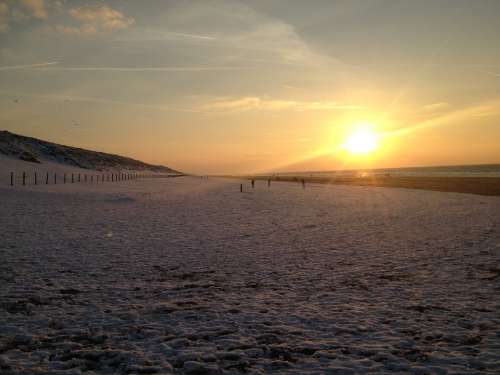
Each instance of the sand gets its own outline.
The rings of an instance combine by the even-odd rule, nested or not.
[[[265,182],[257,181],[254,189],[244,180],[244,193],[239,192],[240,181],[183,177],[175,179],[146,179],[113,184],[0,187],[0,374],[275,374],[499,374],[500,368],[500,199],[496,197],[402,189],[331,185],[309,185],[305,190],[295,183],[274,183],[269,190]]]
[[[325,177],[281,176],[246,176],[245,179],[297,182],[301,183],[303,179],[307,183],[313,183],[383,187],[414,189],[447,192],[466,193],[490,196],[500,196],[500,178],[496,177],[394,177],[378,176],[356,177],[335,177],[337,178]]]

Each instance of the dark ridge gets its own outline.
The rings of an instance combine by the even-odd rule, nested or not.
[[[50,161],[66,165],[80,168],[97,170],[118,169],[141,170],[162,173],[174,173],[178,174],[181,173],[165,166],[148,164],[134,159],[122,156],[67,146],[45,141],[38,139],[14,134],[7,131],[0,131],[0,155],[4,155],[26,161],[37,163],[43,163],[43,161]]]

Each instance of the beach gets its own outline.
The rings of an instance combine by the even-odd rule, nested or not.
[[[247,180],[182,177],[173,179],[145,179],[115,183],[0,187],[2,237],[0,246],[0,373],[4,374],[270,374],[493,374],[499,372],[500,328],[500,201],[499,197],[405,189],[308,183],[305,190],[299,184],[256,181],[253,190]]]
[[[289,182],[324,184],[351,185],[361,186],[384,187],[414,189],[447,192],[465,193],[492,196],[500,196],[500,177],[445,177],[423,176],[372,176],[368,175],[363,177],[326,177],[295,175],[255,175],[244,177],[250,180],[280,181]],[[235,176],[237,179],[242,177]]]

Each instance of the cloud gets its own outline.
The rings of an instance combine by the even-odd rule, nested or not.
[[[451,106],[449,103],[445,102],[436,102],[438,103],[427,104],[429,105],[424,105],[422,108],[423,111],[428,112],[434,112],[447,110],[451,108]]]
[[[9,29],[8,20],[9,8],[7,4],[2,2],[1,4],[0,2],[0,33],[4,33],[8,31]]]
[[[30,16],[37,19],[46,19],[48,16],[44,0],[20,0],[20,3],[25,10],[29,12]]]
[[[300,111],[319,110],[357,110],[363,108],[355,105],[345,105],[340,103],[328,101],[324,102],[314,102],[289,100],[271,99],[264,99],[257,97],[241,97],[243,98],[229,99],[219,99],[202,106],[203,110],[226,112],[234,112],[255,110],[262,111],[269,111],[292,110]]]
[[[35,98],[45,100],[69,102],[86,102],[104,105],[113,105],[129,107],[134,107],[149,110],[172,112],[203,113],[202,111],[195,109],[149,104],[135,102],[123,101],[100,97],[91,97],[66,94],[46,94],[4,90],[0,89],[0,95],[6,95],[8,96],[13,95],[31,98]]]
[[[0,1],[0,33],[10,31],[10,22],[24,22],[33,19],[44,21],[49,18],[49,9],[58,9],[61,7],[61,3],[57,1],[46,2],[45,0],[18,0],[16,1],[11,1],[9,7],[8,1]]]
[[[500,116],[500,99],[496,97],[496,99],[477,104],[472,105],[468,107],[464,107],[457,109],[444,112],[425,120],[415,123],[412,125],[405,126],[387,133],[387,135],[397,135],[409,133],[431,127],[442,126],[446,125],[451,126],[469,121],[473,121],[478,117]]]
[[[215,71],[221,71],[244,70],[253,69],[253,67],[235,66],[175,66],[153,67],[118,67],[120,66],[112,67],[73,67],[69,66],[45,67],[45,65],[51,65],[56,63],[47,63],[45,64],[39,64],[31,66],[19,66],[22,67],[28,67],[39,68],[39,70],[62,71],[92,71],[115,72],[192,72]]]
[[[97,6],[87,6],[89,5],[70,9],[68,13],[75,20],[81,23],[78,27],[63,25],[58,25],[54,26],[54,30],[61,33],[69,35],[73,35],[94,34],[99,32],[114,31],[127,28],[136,23],[134,19],[126,16],[119,11],[105,5]]]
[[[121,42],[162,42],[175,41],[200,42],[205,42],[215,40],[215,37],[207,34],[202,34],[172,31],[168,30],[159,30],[144,28],[134,28],[134,30],[119,38],[114,39]]]
[[[27,69],[32,68],[39,68],[54,65],[59,63],[57,62],[47,62],[43,63],[34,64],[26,65],[22,65],[4,66],[0,66],[0,71],[5,70]]]
[[[447,102],[437,102],[428,104],[416,109],[409,114],[410,118],[411,118],[416,122],[421,122],[435,118],[443,115],[444,114],[448,113],[453,110],[453,106]]]
[[[489,75],[490,76],[496,77],[500,77],[500,73],[492,72],[493,71],[481,70],[477,69],[478,72]]]

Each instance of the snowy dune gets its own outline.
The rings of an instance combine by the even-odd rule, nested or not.
[[[260,181],[253,190],[246,184],[244,194],[239,193],[239,180],[178,178],[126,181],[115,184],[0,187],[0,374],[160,373],[199,374],[344,374],[367,373],[432,374],[499,374],[500,367],[500,198],[385,188],[321,185],[273,184],[270,190]]]
[[[87,175],[89,184],[91,176],[93,176],[93,182],[96,184],[98,175],[100,182],[108,176],[112,174],[135,174],[139,176],[149,175],[150,176],[159,176],[178,175],[180,172],[170,172],[172,173],[118,168],[111,168],[104,170],[99,170],[87,169],[71,166],[48,160],[44,160],[40,163],[27,162],[10,157],[0,155],[0,186],[10,186],[11,182],[11,171],[14,175],[13,181],[14,185],[22,185],[23,181],[23,173],[25,173],[26,179],[25,181],[26,185],[35,185],[35,172],[37,175],[37,183],[40,185],[46,184],[46,180],[47,172],[49,175],[49,184],[54,184],[54,175],[56,175],[56,184],[63,184],[64,173],[66,174],[67,184],[71,182],[72,174],[75,182],[78,182],[78,175],[80,175],[80,182],[84,183],[84,176]]]

